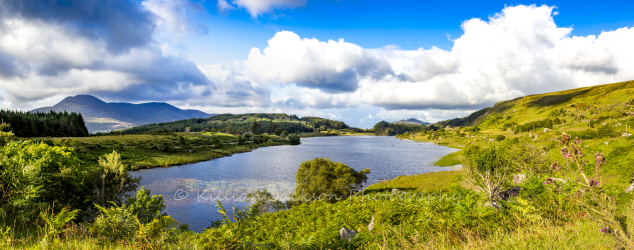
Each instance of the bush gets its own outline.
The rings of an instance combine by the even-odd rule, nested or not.
[[[296,174],[296,181],[297,185],[294,197],[302,202],[304,201],[325,200],[331,202],[335,202],[344,199],[350,195],[353,190],[360,190],[362,183],[367,182],[367,176],[370,172],[369,168],[359,172],[344,164],[340,163],[336,163],[328,159],[320,158],[306,161],[301,164]]]
[[[510,173],[509,162],[503,153],[498,149],[494,147],[482,147],[471,145],[464,149],[464,154],[465,158],[464,165],[464,178],[469,183],[474,186],[476,190],[480,191],[485,193],[489,199],[497,199],[501,188],[506,182],[507,177]]]
[[[294,134],[289,136],[289,140],[291,144],[292,145],[299,145],[300,143],[300,137]]]
[[[597,134],[599,138],[606,138],[615,137],[619,136],[619,132],[617,132],[613,126],[608,125],[604,125],[600,127],[599,127],[597,131]]]
[[[43,143],[33,143],[28,142],[11,142],[4,147],[0,149],[0,212],[8,216],[13,216],[19,221],[25,222],[34,220],[51,204],[56,205],[52,210],[57,211],[63,207],[85,208],[85,201],[90,199],[89,195],[84,191],[82,186],[87,168],[80,166],[80,160],[74,155],[73,150],[67,147],[52,147]]]
[[[505,136],[503,135],[497,135],[496,140],[497,141],[501,141],[505,139]]]
[[[141,189],[136,192],[136,197],[131,197],[127,198],[127,205],[134,215],[135,214],[141,223],[148,223],[155,219],[167,214],[163,213],[162,215],[161,211],[166,207],[164,204],[162,195],[158,195],[150,196],[150,190],[146,190],[143,186]]]

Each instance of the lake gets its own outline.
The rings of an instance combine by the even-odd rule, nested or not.
[[[129,172],[133,176],[142,176],[141,185],[151,190],[152,194],[162,194],[166,207],[165,212],[181,223],[187,223],[193,231],[199,232],[210,225],[210,221],[221,219],[221,215],[217,212],[216,201],[220,200],[231,218],[231,206],[243,209],[249,204],[244,201],[246,193],[265,188],[276,198],[284,200],[293,193],[295,185],[295,174],[301,162],[317,157],[328,158],[334,161],[343,163],[359,171],[366,168],[371,170],[366,186],[377,182],[381,179],[392,179],[401,175],[410,175],[430,172],[451,170],[451,168],[433,166],[434,162],[443,156],[458,150],[428,143],[419,143],[408,140],[401,140],[385,136],[337,136],[329,137],[302,138],[301,145],[263,147],[249,152],[198,163],[166,168],[159,168]]]

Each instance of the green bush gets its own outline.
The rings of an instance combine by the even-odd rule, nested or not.
[[[4,147],[0,149],[0,209],[2,213],[15,218],[19,221],[25,222],[34,220],[52,204],[56,206],[52,209],[56,211],[64,207],[85,208],[86,202],[90,197],[83,188],[87,168],[81,165],[79,160],[69,147],[52,147],[43,143],[33,143],[27,142],[11,142]]]
[[[367,181],[367,176],[370,172],[369,168],[359,172],[344,164],[340,163],[336,163],[328,159],[320,158],[315,159],[302,162],[296,174],[296,188],[294,198],[302,202],[306,201],[323,200],[334,202],[344,199],[350,195],[353,190],[360,190],[362,184]]]
[[[295,134],[289,136],[289,140],[292,146],[293,145],[299,145],[300,143],[300,137]]]
[[[616,131],[614,127],[610,125],[603,125],[597,129],[597,134],[599,138],[605,138],[616,137],[620,135],[618,131]]]
[[[505,139],[505,136],[503,135],[497,135],[496,137],[496,141],[501,141]]]
[[[164,204],[162,195],[158,195],[150,196],[151,192],[143,187],[136,192],[136,196],[127,198],[127,202],[128,208],[131,212],[137,216],[141,223],[148,223],[157,218],[168,215],[160,212],[166,207]]]
[[[489,199],[497,199],[502,187],[508,182],[507,178],[510,173],[510,164],[506,156],[502,151],[495,147],[482,147],[471,145],[464,149],[465,164],[463,165],[464,169],[464,174],[465,180],[476,188],[476,190],[480,191],[486,194]]]

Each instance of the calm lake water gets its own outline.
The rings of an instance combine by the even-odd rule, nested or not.
[[[378,182],[379,178],[392,179],[398,176],[450,170],[450,168],[431,166],[440,157],[458,150],[426,143],[420,143],[383,136],[341,136],[335,137],[302,138],[300,146],[277,146],[260,148],[253,151],[193,164],[164,168],[151,169],[131,172],[132,176],[143,176],[141,185],[151,190],[152,195],[159,194],[163,195],[167,213],[179,222],[188,224],[192,230],[199,232],[210,225],[211,221],[221,219],[221,215],[217,212],[216,201],[220,200],[231,218],[231,205],[241,209],[248,205],[244,200],[246,193],[265,188],[273,194],[274,198],[284,199],[293,193],[295,185],[295,174],[301,162],[318,157],[329,158],[336,162],[341,162],[359,171],[366,168],[371,170],[368,182],[365,186]]]

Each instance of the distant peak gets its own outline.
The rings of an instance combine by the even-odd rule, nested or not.
[[[75,96],[71,96],[67,97],[59,103],[75,103],[79,104],[98,103],[106,103],[104,102],[98,98],[91,95],[77,95]]]

